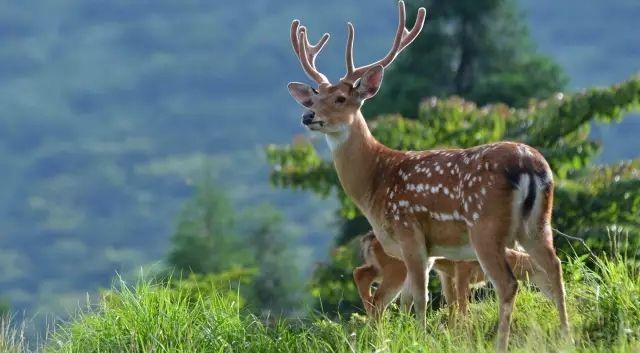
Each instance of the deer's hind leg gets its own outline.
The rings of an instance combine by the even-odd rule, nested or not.
[[[538,187],[534,204],[531,213],[528,218],[524,220],[522,229],[518,236],[518,240],[527,252],[535,264],[545,272],[547,276],[548,290],[558,310],[562,333],[566,336],[570,338],[570,332],[567,313],[566,311],[565,292],[561,262],[557,256],[555,250],[553,243],[553,235],[551,227],[551,217],[553,200],[552,187],[550,184],[544,185],[537,179],[535,179]]]
[[[506,352],[508,345],[511,319],[518,287],[518,283],[512,272],[506,258],[505,247],[505,243],[509,233],[509,224],[492,221],[478,222],[470,230],[470,238],[480,264],[485,274],[488,276],[494,287],[499,301],[499,317],[496,347],[498,352]]]
[[[540,232],[519,241],[533,260],[535,264],[541,268],[546,273],[549,286],[548,290],[558,311],[562,333],[567,336],[570,336],[570,332],[566,307],[565,296],[566,296],[560,259],[557,256],[553,244],[552,231],[550,225],[544,225]]]

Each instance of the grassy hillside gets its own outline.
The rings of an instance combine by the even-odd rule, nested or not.
[[[185,286],[139,284],[133,288],[121,283],[103,296],[97,306],[91,306],[68,323],[59,327],[44,344],[42,352],[52,353],[131,352],[425,352],[492,352],[493,327],[497,316],[497,307],[489,292],[489,299],[473,304],[470,318],[455,327],[448,327],[446,309],[429,312],[427,334],[415,328],[412,317],[390,312],[380,325],[376,326],[357,314],[347,321],[331,321],[318,315],[311,319],[284,321],[252,317],[239,308],[240,298],[234,293],[193,289]],[[575,345],[559,337],[556,312],[551,303],[531,288],[523,286],[518,296],[512,331],[512,352],[640,352],[640,268],[637,261],[618,255],[613,258],[573,259],[565,265],[569,310]],[[23,352],[20,339],[11,339],[11,332],[6,331],[0,342],[8,352]]]
[[[212,165],[238,206],[266,202],[285,210],[287,221],[303,231],[303,245],[314,250],[310,262],[324,256],[332,237],[333,206],[305,194],[270,188],[260,146],[270,143],[285,143],[301,132],[299,120],[300,109],[286,93],[286,81],[306,79],[292,53],[287,39],[290,21],[296,16],[308,24],[313,38],[328,30],[333,36],[317,65],[333,79],[342,74],[346,20],[352,20],[358,28],[357,59],[360,63],[385,54],[396,23],[393,0],[372,2],[364,6],[357,0],[297,1],[167,1],[139,1],[58,0],[46,2],[1,2],[0,7],[0,167],[0,295],[9,299],[15,312],[64,314],[86,295],[108,285],[116,271],[126,275],[164,256],[179,208],[192,192],[192,179],[204,165]],[[575,88],[618,81],[639,69],[640,55],[636,33],[637,7],[634,0],[618,0],[611,2],[523,2],[535,40],[567,69]],[[610,159],[638,155],[637,122],[611,132],[605,152]]]

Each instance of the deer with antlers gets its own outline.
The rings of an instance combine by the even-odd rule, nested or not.
[[[414,151],[397,151],[383,145],[373,137],[361,112],[362,103],[376,94],[381,85],[384,70],[421,32],[426,14],[425,8],[419,8],[415,24],[410,31],[405,28],[405,3],[399,1],[399,23],[391,49],[384,58],[366,66],[354,67],[353,54],[354,26],[349,22],[346,52],[346,75],[333,85],[316,67],[315,59],[330,37],[325,33],[314,46],[309,42],[306,28],[295,19],[291,27],[292,46],[306,74],[318,84],[317,89],[302,83],[291,83],[287,86],[293,98],[306,108],[301,121],[309,130],[322,132],[326,137],[341,185],[369,222],[386,253],[403,261],[406,267],[418,323],[425,325],[428,274],[436,258],[455,260],[477,260],[495,288],[499,301],[499,314],[497,350],[503,353],[507,349],[511,318],[518,285],[506,258],[506,247],[518,241],[550,279],[552,296],[558,310],[562,329],[567,334],[569,329],[565,305],[565,293],[560,261],[555,253],[550,222],[553,199],[553,178],[549,165],[541,154],[533,148],[520,143],[502,142],[465,149]]]

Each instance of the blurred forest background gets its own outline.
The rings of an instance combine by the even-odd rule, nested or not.
[[[309,286],[309,274],[325,286],[338,271],[319,272],[316,263],[333,255],[331,264],[347,270],[332,245],[357,233],[362,226],[340,221],[342,215],[355,216],[328,186],[321,186],[325,199],[308,192],[273,187],[264,147],[269,144],[287,144],[304,131],[299,122],[301,110],[287,94],[286,82],[306,80],[288,42],[290,20],[298,17],[309,27],[313,40],[326,31],[333,35],[317,65],[333,79],[343,74],[343,51],[346,35],[345,21],[354,21],[359,34],[355,44],[358,64],[380,57],[388,50],[396,24],[394,0],[362,3],[357,1],[281,1],[257,0],[249,2],[97,1],[59,0],[45,3],[7,2],[0,4],[0,163],[0,295],[13,310],[41,319],[49,315],[61,316],[77,307],[87,294],[109,286],[115,273],[134,279],[141,273],[162,274],[175,267],[221,284],[230,278],[242,280],[247,300],[259,310],[289,311],[301,309],[308,300],[307,289],[319,295],[318,286]],[[367,108],[368,117],[395,112],[429,122],[429,113],[417,116],[422,97],[458,95],[481,104],[500,102],[526,109],[530,98],[553,99],[555,91],[576,92],[592,86],[608,86],[627,79],[640,70],[639,4],[634,0],[600,2],[564,1],[494,1],[464,2],[468,13],[432,2],[408,2],[426,6],[429,13],[423,36],[386,77],[381,97]],[[581,110],[592,130],[579,126],[563,130],[567,134],[532,144],[554,150],[557,140],[581,150],[577,168],[639,157],[640,120],[634,115],[610,124],[618,111]],[[490,57],[480,57],[486,80],[472,87],[455,74],[461,61],[446,40],[454,37],[461,17],[487,32],[470,32],[497,44]],[[469,105],[468,114],[492,131],[475,140],[448,135],[446,143],[463,145],[510,137],[526,140],[528,133],[493,123],[513,116],[515,122],[529,121],[519,113],[486,112]],[[388,106],[409,72],[422,69],[420,79],[406,86],[407,101]],[[597,168],[581,174],[565,168],[564,175],[578,185],[582,176],[602,171],[601,185],[627,170],[612,174]],[[395,120],[381,120],[381,131],[400,131]],[[454,100],[439,100],[438,110],[467,104]],[[408,148],[423,137],[428,147],[428,133],[397,144]],[[627,208],[627,224],[637,223],[637,208]],[[427,65],[419,60],[429,47],[437,48]],[[559,223],[571,228],[573,214],[560,214]],[[543,124],[532,122],[538,138],[546,137]],[[327,151],[317,136],[307,135],[324,155]],[[628,110],[632,99],[612,106]],[[515,67],[520,77],[500,68]],[[271,150],[271,162],[282,156]],[[559,156],[557,166],[570,165]],[[564,199],[580,203],[582,196]],[[288,185],[276,176],[275,185]],[[454,117],[463,125],[465,116]],[[597,115],[602,122],[589,122]]]

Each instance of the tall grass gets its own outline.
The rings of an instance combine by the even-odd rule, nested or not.
[[[22,326],[16,327],[9,316],[0,316],[0,352],[5,353],[24,353],[28,352],[28,348],[24,332],[24,327]]]
[[[48,334],[46,341],[37,351],[47,353],[235,352],[333,352],[337,353],[374,352],[493,352],[497,306],[492,294],[472,305],[469,317],[452,326],[448,324],[447,309],[429,311],[426,330],[417,329],[413,317],[392,310],[377,325],[357,314],[346,320],[330,320],[320,315],[305,319],[265,321],[243,311],[238,295],[207,290],[205,285],[195,288],[174,283],[159,284],[141,283],[135,286],[129,286],[120,281],[95,304]],[[560,338],[557,314],[552,304],[533,288],[522,286],[517,298],[512,328],[510,352],[597,352],[640,353],[640,267],[637,259],[628,258],[622,250],[612,256],[572,257],[564,266],[568,297],[568,306],[574,342]],[[21,330],[5,319],[0,321],[0,353],[27,353],[29,348]]]
[[[71,322],[60,326],[42,350],[49,353],[101,352],[293,352],[492,352],[498,306],[492,298],[472,305],[469,317],[455,326],[447,324],[446,309],[429,312],[427,330],[416,329],[413,318],[396,312],[390,313],[376,326],[362,316],[355,315],[349,320],[332,321],[321,316],[303,320],[285,320],[268,324],[241,310],[236,299],[227,295],[197,295],[180,287],[142,283],[134,287],[121,284],[102,300],[98,307],[79,315]],[[512,329],[511,352],[640,352],[640,278],[637,262],[620,256],[589,259],[574,258],[565,265],[570,316],[575,343],[562,339],[558,332],[559,326],[556,312],[552,304],[536,291],[524,285],[518,296]]]

